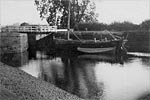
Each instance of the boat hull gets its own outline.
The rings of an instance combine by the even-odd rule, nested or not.
[[[111,52],[115,52],[116,47],[112,47],[102,48],[83,48],[79,47],[76,49],[80,52],[87,53],[92,53],[90,54],[94,53],[98,53]]]
[[[92,40],[78,41],[80,40],[73,40],[57,39],[52,40],[54,41],[54,45],[55,49],[59,50],[60,51],[67,51],[68,53],[71,52],[86,53],[92,53],[90,54],[97,53],[114,53],[114,54],[118,52],[120,52],[122,43],[122,40],[105,41],[98,41],[96,42]]]

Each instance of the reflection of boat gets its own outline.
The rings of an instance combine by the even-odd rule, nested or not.
[[[109,55],[104,55],[100,54],[102,55],[98,54],[100,55],[92,54],[84,54],[86,55],[82,55],[78,56],[78,59],[83,59],[81,60],[85,59],[83,60],[94,61],[100,61],[114,63],[120,63],[121,62],[120,58],[122,57],[113,56]]]
[[[87,55],[82,55],[78,56],[79,59],[83,59],[96,60],[114,60],[115,58],[115,56],[101,55],[97,55],[89,54]]]
[[[38,76],[39,78],[44,80],[45,81],[49,82],[66,91],[73,94],[78,96],[81,98],[91,100],[95,100],[95,97],[99,99],[100,99],[101,96],[103,91],[99,85],[96,82],[94,71],[95,62],[90,62],[83,60],[78,59],[73,57],[74,58],[69,58],[65,56],[63,57],[58,57],[54,58],[51,60],[47,60],[43,62],[43,60],[40,64],[40,70]],[[29,66],[28,68],[30,68]]]
[[[80,55],[79,54],[78,59],[90,61],[99,62],[99,61],[111,63],[118,63],[123,64],[124,60],[124,56],[122,55],[117,56],[116,54],[116,56],[114,55],[115,56],[103,54],[82,54],[84,55]]]

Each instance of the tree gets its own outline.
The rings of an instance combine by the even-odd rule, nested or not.
[[[144,21],[140,24],[140,28],[143,30],[149,30],[150,32],[150,20],[146,20]]]
[[[138,26],[138,25],[132,23],[127,21],[123,21],[125,22],[114,22],[109,25],[108,26],[108,30],[122,31],[126,31],[137,30]]]
[[[51,25],[57,25],[59,27],[63,28],[67,28],[68,16],[68,6],[70,1],[71,6],[70,10],[71,12],[70,21],[71,19],[70,24],[71,28],[73,28],[80,22],[93,22],[97,20],[98,19],[96,19],[98,15],[96,14],[95,13],[95,5],[93,1],[91,4],[90,0],[35,0],[35,5],[37,6],[37,10],[40,12],[40,16],[42,19],[46,19],[50,26]]]

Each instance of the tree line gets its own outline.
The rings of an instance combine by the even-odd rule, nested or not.
[[[79,31],[101,31],[105,30],[114,31],[150,31],[150,20],[146,20],[144,21],[140,24],[134,24],[130,22],[124,21],[126,22],[115,22],[110,24],[98,23],[79,23],[74,29],[74,30]]]
[[[38,10],[41,18],[41,19],[45,19],[49,25],[57,25],[58,28],[67,28],[68,24],[69,5],[70,3],[70,27],[75,30],[78,31],[100,31],[104,30],[117,31],[126,31],[143,30],[149,30],[150,32],[150,19],[148,20],[143,21],[141,24],[137,25],[127,21],[123,22],[115,22],[110,24],[98,23],[97,19],[98,15],[96,12],[95,14],[96,6],[94,2],[95,1],[89,0],[35,0],[35,4],[37,8],[37,12]]]

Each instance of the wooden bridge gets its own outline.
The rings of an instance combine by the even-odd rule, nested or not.
[[[61,32],[67,31],[67,29],[57,29],[57,26],[40,25],[39,25],[28,25],[24,26],[8,26],[2,27],[0,28],[0,32],[4,34],[11,33],[7,36],[11,39],[10,40],[12,39],[10,38],[14,39],[11,37],[10,37],[11,35],[12,34],[18,33],[19,34],[26,34],[25,36],[27,40],[27,43],[25,44],[28,44],[28,49],[31,53],[29,54],[34,57],[36,54],[36,52],[35,52],[37,48],[42,48],[43,50],[43,47],[47,47],[50,44],[52,44],[52,40],[53,36],[52,33]],[[20,39],[17,40],[19,40],[23,38],[15,37]],[[18,45],[20,46],[20,44],[15,44]],[[23,41],[22,39],[21,41]],[[23,47],[22,45],[21,47]]]
[[[44,33],[42,34],[48,33],[46,34],[53,32],[63,31],[67,31],[67,29],[57,29],[57,26],[53,26],[43,25],[28,25],[26,26],[9,26],[3,27],[1,28],[1,32],[11,32],[26,33],[38,33],[36,34],[42,33],[40,34]]]

